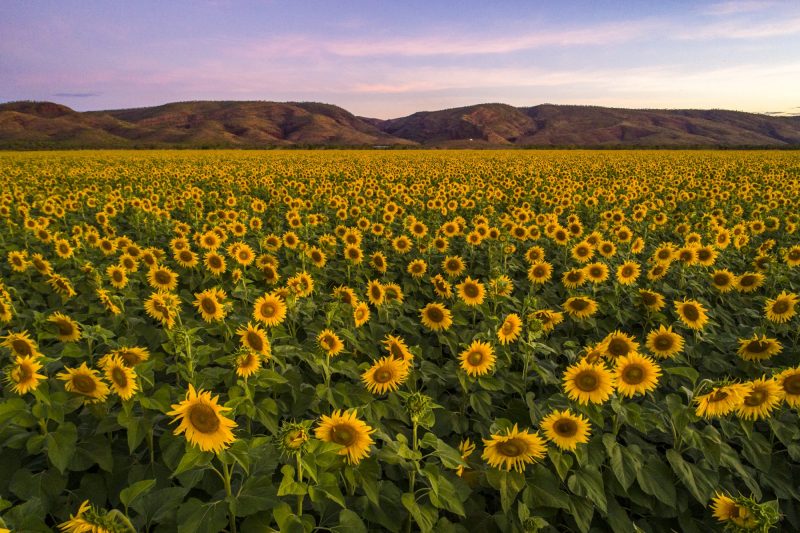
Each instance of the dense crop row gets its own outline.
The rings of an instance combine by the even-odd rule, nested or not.
[[[481,531],[705,531],[711,528],[800,530],[800,320],[797,316],[800,271],[800,156],[794,153],[634,152],[152,152],[5,154],[0,157],[0,524],[17,531],[246,531]]]

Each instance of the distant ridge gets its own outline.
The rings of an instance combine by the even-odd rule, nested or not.
[[[416,113],[400,118],[385,120],[356,116],[342,108],[330,104],[305,102],[206,101],[172,103],[160,106],[106,111],[78,112],[57,103],[24,101],[0,104],[0,149],[95,148],[195,148],[338,147],[376,146],[454,148],[476,147],[754,147],[787,148],[800,147],[800,116],[780,116],[721,110],[685,110],[625,109],[588,106],[543,104],[531,107],[517,107],[495,103]]]

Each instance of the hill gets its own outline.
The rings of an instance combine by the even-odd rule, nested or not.
[[[800,116],[779,116],[720,110],[680,110],[628,109],[547,104],[519,108],[504,104],[485,104],[428,112],[418,112],[408,116],[389,120],[359,117],[335,105],[303,102],[226,102],[201,101],[173,103],[154,107],[103,111],[78,112],[59,104],[48,102],[14,102],[0,105],[0,148],[180,148],[221,147],[363,146],[482,147],[576,146],[595,147],[800,147]]]

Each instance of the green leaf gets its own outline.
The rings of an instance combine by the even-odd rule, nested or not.
[[[136,498],[150,491],[156,484],[156,479],[148,479],[139,481],[122,490],[119,495],[120,500],[126,509],[127,509]]]
[[[48,457],[54,466],[62,473],[66,470],[72,458],[75,453],[77,441],[77,429],[75,425],[69,422],[63,422],[55,432],[49,433],[46,437],[46,444]]]
[[[655,455],[651,455],[644,467],[637,472],[637,481],[644,492],[655,497],[670,507],[675,507],[676,503],[676,491],[671,470],[664,462]]]
[[[462,501],[454,486],[449,479],[447,479],[436,465],[431,464],[427,464],[422,473],[429,481],[431,488],[429,495],[431,502],[435,507],[452,512],[462,517],[466,516]]]
[[[295,495],[295,496],[304,495],[308,492],[306,485],[297,481],[295,478],[295,469],[290,465],[285,465],[280,469],[284,476],[278,490],[278,496]]]
[[[215,501],[208,503],[204,503],[197,499],[191,498],[180,506],[177,515],[178,527],[177,529],[178,533],[217,533],[225,528],[228,522],[228,513],[227,507],[224,501]]]
[[[714,473],[696,466],[686,461],[677,450],[671,449],[666,452],[667,459],[671,465],[673,470],[681,481],[689,490],[698,502],[705,506],[710,498],[717,485],[718,480],[718,476]]]
[[[569,471],[573,464],[574,460],[572,455],[563,453],[559,450],[555,448],[549,448],[548,454],[561,480],[564,481]]]
[[[573,493],[587,498],[605,513],[607,509],[607,503],[602,476],[598,469],[589,467],[585,467],[577,470],[568,480],[568,486]]]
[[[358,514],[348,509],[343,509],[339,515],[339,525],[332,528],[332,530],[338,533],[367,533],[367,527],[361,519]]]
[[[693,386],[699,377],[699,372],[695,369],[691,367],[684,367],[665,367],[665,371],[670,374],[679,376],[684,377],[690,380]]]
[[[611,468],[615,476],[625,490],[627,490],[636,478],[636,473],[641,467],[641,463],[640,456],[619,444],[613,434],[605,433],[602,439],[608,455]]]
[[[193,469],[208,466],[211,462],[214,456],[212,452],[204,452],[195,446],[191,446],[183,455],[177,467],[170,477],[174,477]]]
[[[493,468],[486,471],[487,480],[489,484],[500,492],[501,500],[501,505],[503,512],[508,513],[516,498],[520,491],[525,487],[526,483],[524,474],[514,471],[506,471]]]
[[[431,532],[438,517],[436,510],[427,506],[420,506],[415,499],[414,494],[410,493],[403,493],[401,500],[402,504],[410,513],[422,533]]]
[[[329,473],[322,473],[319,477],[319,483],[310,487],[309,490],[309,494],[314,501],[319,501],[319,496],[320,494],[335,502],[343,508],[346,507],[345,499],[338,484],[338,480],[335,474]]]
[[[579,497],[570,498],[570,514],[574,519],[580,531],[584,533],[588,532],[591,525],[592,518],[594,514],[594,506],[586,499]]]

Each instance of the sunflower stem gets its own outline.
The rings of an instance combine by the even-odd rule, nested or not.
[[[296,454],[297,473],[297,477],[298,483],[303,484],[303,475],[302,468],[301,457],[299,453]],[[297,515],[302,517],[304,495],[300,493],[297,497]]]
[[[236,533],[237,529],[235,513],[233,508],[234,502],[232,495],[231,484],[232,470],[232,466],[230,467],[223,461],[220,459],[223,471],[223,479],[225,491],[229,509],[228,509],[230,528],[230,533]]]
[[[412,418],[412,448],[414,452],[418,452],[419,445],[418,444],[418,423],[416,418]],[[409,492],[414,495],[415,491],[416,475],[419,465],[415,459],[413,467],[410,473],[409,480]],[[411,515],[408,519],[406,531],[410,533],[411,525]]]

